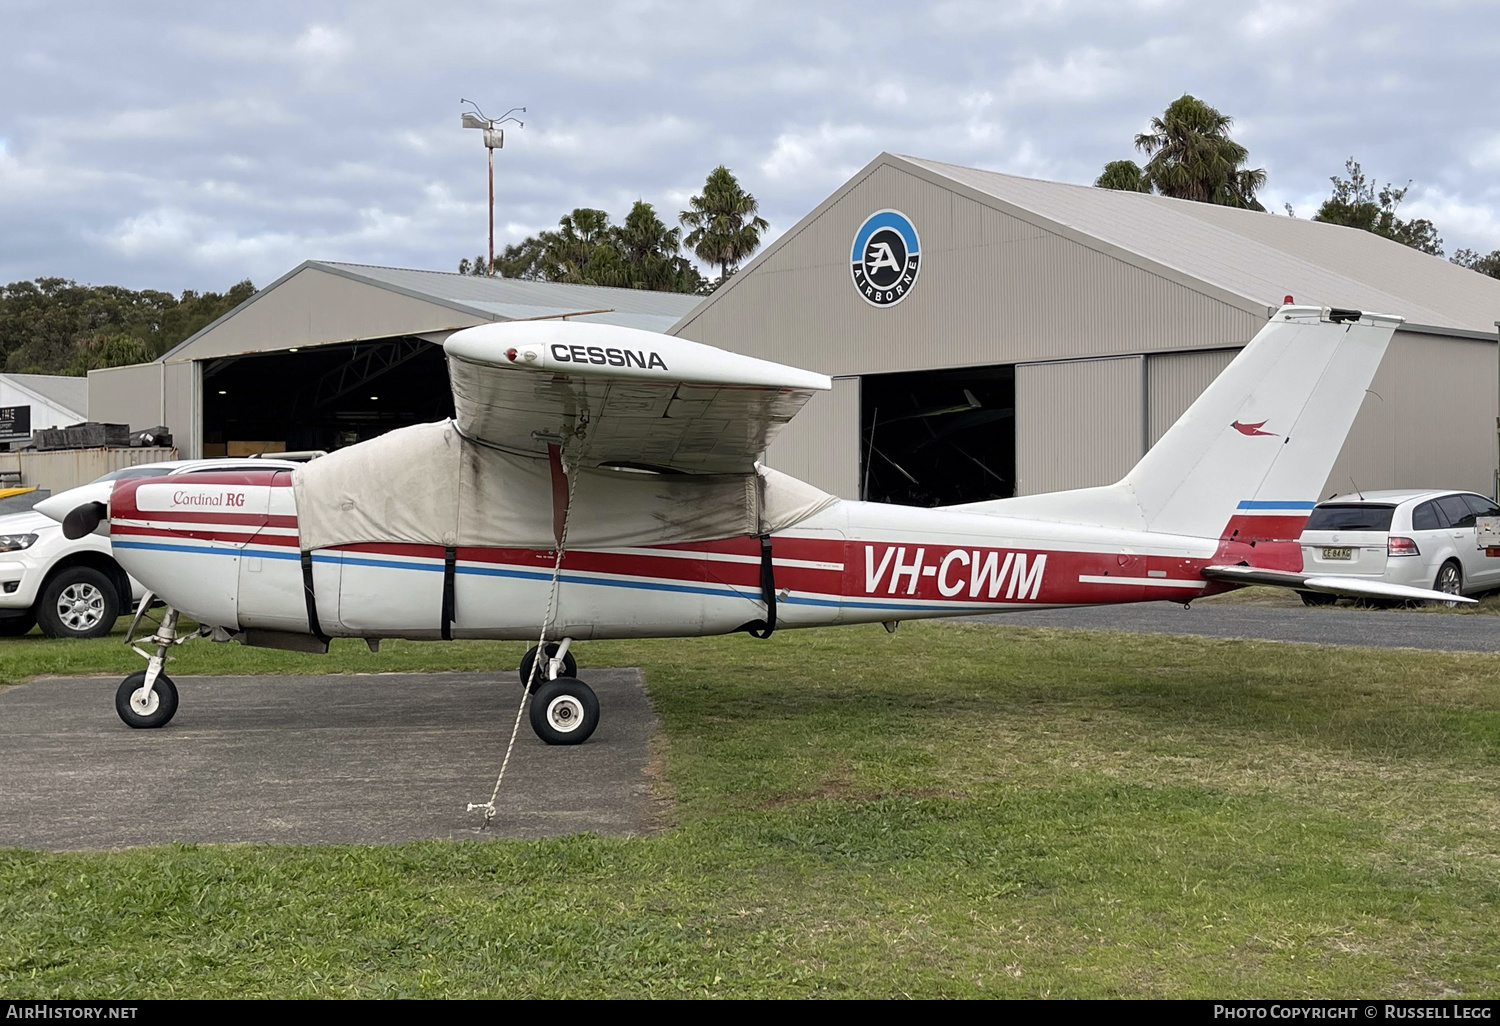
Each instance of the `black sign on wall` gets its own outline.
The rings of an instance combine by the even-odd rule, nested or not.
[[[6,439],[29,438],[31,433],[31,418],[29,405],[24,406],[0,407],[0,439]]]

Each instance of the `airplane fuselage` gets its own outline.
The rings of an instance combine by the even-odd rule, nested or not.
[[[556,550],[456,547],[371,542],[313,550],[309,555],[314,603],[308,603],[291,471],[264,471],[117,483],[110,502],[110,539],[119,562],[163,600],[200,622],[228,629],[367,638],[478,638],[523,640],[535,638],[551,592]],[[792,628],[994,613],[1021,609],[1162,600],[1184,603],[1227,587],[1202,579],[1201,568],[1251,552],[1245,543],[963,512],[842,500],[770,539],[779,628]],[[748,536],[635,548],[565,550],[551,635],[582,639],[695,636],[731,633],[765,616],[762,540]],[[1254,510],[1261,526],[1257,565],[1274,565],[1277,544],[1268,535],[1295,540],[1306,510]],[[1300,567],[1300,553],[1291,541],[1285,558]]]

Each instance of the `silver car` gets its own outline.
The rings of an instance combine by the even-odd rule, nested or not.
[[[1476,517],[1500,515],[1500,507],[1488,498],[1471,492],[1426,489],[1371,491],[1334,497],[1315,506],[1300,537],[1304,571],[1333,576],[1352,576],[1468,596],[1500,587],[1500,549],[1484,549],[1477,546]],[[1300,593],[1309,606],[1336,601],[1333,595]]]

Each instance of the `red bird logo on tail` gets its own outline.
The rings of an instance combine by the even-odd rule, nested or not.
[[[1234,429],[1247,436],[1279,436],[1274,433],[1260,430],[1267,421],[1245,424],[1235,421],[1231,425]]]

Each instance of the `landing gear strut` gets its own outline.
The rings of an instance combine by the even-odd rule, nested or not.
[[[589,686],[576,678],[577,664],[570,652],[572,638],[564,638],[561,642],[546,645],[546,660],[537,666],[538,647],[533,646],[522,659],[519,669],[522,686],[529,686],[532,693],[529,716],[532,727],[537,736],[549,745],[577,745],[587,740],[597,727],[599,716],[598,698]]]
[[[140,602],[125,641],[135,652],[147,660],[146,669],[126,677],[118,687],[115,702],[117,713],[123,722],[132,728],[145,729],[162,727],[172,719],[178,707],[178,695],[174,683],[163,671],[169,649],[203,634],[202,630],[182,636],[176,631],[179,615],[175,608],[167,607],[155,632],[141,642],[154,648],[152,652],[132,642],[136,631],[154,599],[154,595],[148,592]]]

